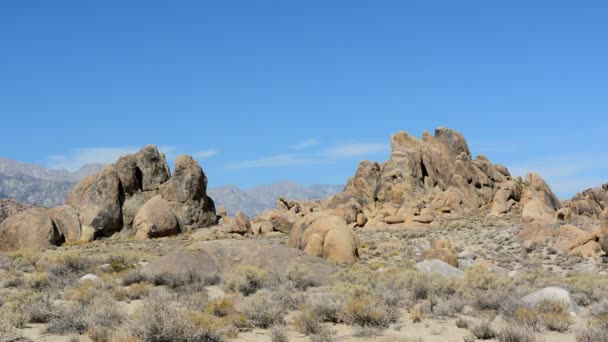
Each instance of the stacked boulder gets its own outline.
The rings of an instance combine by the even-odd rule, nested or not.
[[[448,128],[437,128],[434,135],[425,132],[420,140],[405,132],[399,132],[391,137],[391,155],[389,160],[381,164],[367,161],[361,162],[353,178],[349,179],[343,192],[335,196],[324,204],[323,209],[331,209],[341,213],[348,223],[357,221],[357,215],[362,214],[363,222],[395,224],[406,223],[418,223],[427,224],[433,222],[438,216],[449,213],[468,213],[486,210],[495,216],[513,212],[521,212],[527,222],[539,221],[548,222],[554,220],[560,205],[559,201],[545,182],[537,174],[529,174],[524,182],[521,178],[513,178],[505,166],[492,164],[485,156],[480,155],[473,159],[468,146],[462,134]]]
[[[558,217],[563,220],[567,220],[574,216],[585,216],[596,219],[604,220],[608,220],[608,182],[599,187],[588,189],[580,193],[576,194],[573,198],[562,203],[562,209],[558,212]]]
[[[117,162],[104,168],[100,173],[89,176],[77,184],[68,195],[65,205],[50,209],[42,208],[31,208],[9,217],[0,224],[0,250],[11,250],[21,248],[43,248],[52,245],[59,245],[64,242],[89,241],[99,237],[106,237],[121,232],[141,238],[152,238],[173,235],[183,231],[210,226],[217,222],[213,200],[206,195],[207,179],[201,167],[191,156],[181,156],[176,159],[173,175],[171,175],[164,155],[153,145],[148,145],[135,154],[122,156]]]

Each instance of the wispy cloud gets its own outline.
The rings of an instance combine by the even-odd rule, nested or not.
[[[261,168],[284,167],[318,165],[328,162],[320,159],[294,154],[278,154],[280,155],[275,155],[258,159],[244,161],[233,163],[226,165],[226,168],[232,169],[253,168]]]
[[[603,176],[608,165],[608,161],[591,155],[561,155],[552,157],[526,161],[508,167],[513,175],[523,177],[529,172],[535,172],[541,175],[553,189],[560,198],[565,199],[570,197],[574,194],[588,188],[598,186],[608,181],[608,176]]]
[[[204,159],[212,157],[218,154],[218,152],[216,149],[210,148],[212,149],[202,150],[197,152],[193,154],[193,157],[197,159]]]
[[[106,164],[113,163],[122,155],[136,152],[140,148],[133,146],[129,146],[125,147],[104,147],[82,148],[76,149],[66,154],[49,156],[47,159],[47,166],[52,169],[65,169],[69,171],[75,171],[87,164],[97,163]]]
[[[316,146],[320,144],[320,141],[314,138],[310,138],[290,146],[289,145],[290,149],[297,150],[301,150]]]
[[[332,157],[338,158],[345,157],[359,157],[368,155],[372,155],[382,153],[388,153],[390,149],[390,145],[383,143],[353,143],[351,144],[345,144],[336,146],[329,149],[325,151],[325,155]]]
[[[121,156],[126,154],[135,153],[143,147],[138,146],[126,146],[122,147],[98,147],[80,148],[72,150],[65,154],[55,155],[49,156],[46,163],[48,168],[55,169],[63,169],[74,172],[87,164],[93,164],[97,163],[102,164],[107,164],[114,163]],[[176,148],[172,146],[160,146],[158,148],[160,152],[165,154],[168,159],[173,159],[176,154]]]

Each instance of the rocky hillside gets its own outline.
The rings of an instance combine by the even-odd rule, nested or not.
[[[256,216],[265,210],[275,208],[277,198],[283,197],[294,200],[308,200],[325,199],[342,191],[343,186],[339,185],[317,185],[305,186],[292,182],[284,181],[280,182],[258,186],[252,189],[242,190],[234,186],[229,186],[213,188],[209,189],[209,194],[214,200],[217,207],[225,207],[229,214],[233,214],[237,211],[241,211],[250,217]]]

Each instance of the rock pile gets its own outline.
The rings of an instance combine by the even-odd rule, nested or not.
[[[151,238],[172,235],[182,231],[210,226],[217,222],[213,200],[206,195],[207,179],[201,167],[191,156],[181,156],[176,159],[173,175],[171,175],[164,155],[153,145],[148,145],[135,154],[122,156],[117,162],[104,168],[100,173],[89,176],[77,184],[69,194],[65,205],[51,209],[41,208],[31,208],[9,217],[0,224],[0,250],[11,250],[19,248],[42,248],[67,242],[78,241],[89,241],[99,237],[107,237],[120,231],[141,238]]]

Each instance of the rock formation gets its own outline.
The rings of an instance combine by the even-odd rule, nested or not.
[[[190,156],[181,156],[176,159],[174,172],[172,176],[164,156],[152,145],[148,145],[135,154],[122,156],[116,163],[105,167],[100,173],[91,175],[79,182],[69,193],[66,204],[52,209],[40,208],[31,208],[8,201],[0,202],[0,215],[2,219],[11,214],[0,226],[1,245],[0,250],[9,250],[21,248],[43,248],[65,242],[82,241],[89,241],[97,237],[106,237],[120,231],[135,235],[139,238],[152,238],[176,234],[182,231],[210,226],[217,222],[214,203],[206,194],[207,179],[200,165]]]
[[[603,220],[608,220],[608,182],[599,187],[588,189],[580,193],[576,194],[573,198],[562,203],[563,208],[558,215],[560,219],[568,219],[573,216],[580,215]]]
[[[540,176],[530,173],[524,181],[519,178],[514,179],[505,166],[492,164],[483,154],[473,158],[465,139],[460,133],[450,129],[438,128],[433,136],[426,132],[418,139],[404,132],[398,132],[391,137],[391,155],[389,160],[381,164],[367,161],[361,162],[353,178],[348,181],[343,192],[333,197],[323,205],[323,209],[332,209],[343,216],[350,223],[350,218],[362,212],[371,223],[385,222],[389,224],[412,223],[429,223],[439,216],[448,213],[463,213],[487,211],[495,216],[511,212],[524,212],[525,221],[542,221],[546,223],[555,219],[556,210],[560,208],[559,200]]]

